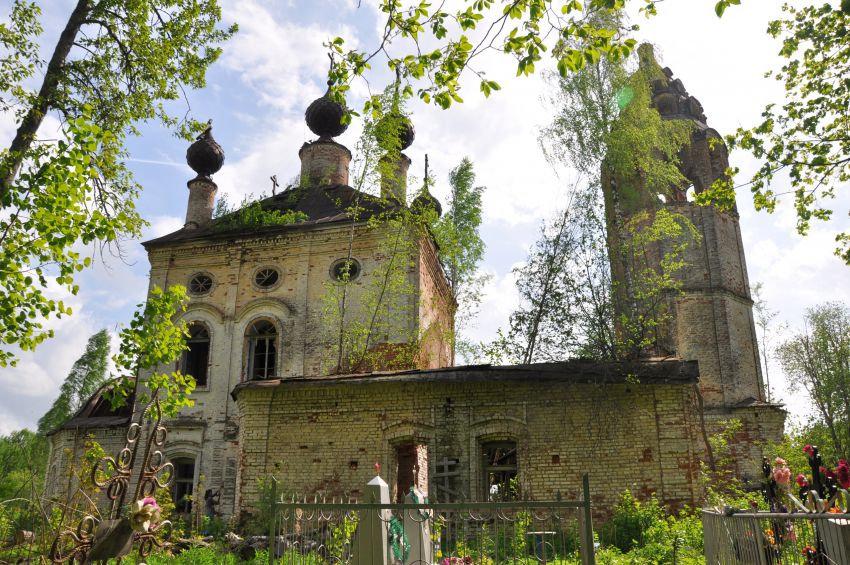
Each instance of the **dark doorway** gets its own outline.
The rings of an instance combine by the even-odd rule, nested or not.
[[[397,446],[396,449],[397,473],[396,490],[396,503],[402,503],[406,495],[415,484],[415,467],[417,456],[415,444],[411,443]]]

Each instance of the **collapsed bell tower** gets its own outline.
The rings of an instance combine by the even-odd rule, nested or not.
[[[663,120],[682,120],[691,126],[690,140],[679,150],[677,167],[685,180],[682,185],[667,187],[661,198],[643,182],[638,170],[629,176],[630,193],[626,194],[622,183],[603,170],[602,181],[608,219],[612,277],[622,289],[631,285],[628,270],[617,257],[617,245],[630,235],[621,227],[635,214],[647,212],[651,215],[662,208],[687,218],[701,235],[701,242],[687,246],[684,255],[686,266],[674,274],[681,286],[680,291],[666,296],[669,317],[660,335],[659,353],[699,362],[700,383],[698,388],[708,434],[718,430],[722,420],[738,419],[744,424],[737,442],[741,459],[749,459],[739,469],[744,477],[756,478],[753,464],[758,464],[760,451],[754,444],[767,439],[781,440],[785,414],[780,405],[769,403],[765,396],[752,308],[752,301],[737,208],[724,211],[714,205],[699,205],[687,198],[691,190],[698,195],[718,180],[726,178],[728,166],[728,150],[719,133],[709,126],[702,105],[666,67],[661,73],[648,71],[651,103]],[[651,46],[646,44],[639,48],[641,67],[660,69]],[[671,242],[660,242],[650,252],[652,260],[660,262]],[[612,203],[626,203],[615,208]]]

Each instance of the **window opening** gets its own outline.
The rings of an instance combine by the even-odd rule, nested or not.
[[[248,365],[247,378],[252,380],[273,378],[276,372],[277,334],[275,326],[267,320],[261,320],[252,325],[248,334]]]
[[[361,271],[359,263],[353,259],[339,259],[332,264],[331,269],[331,277],[335,280],[340,282],[351,281],[357,278]]]
[[[202,323],[191,323],[189,326],[189,337],[187,340],[187,345],[188,349],[184,351],[182,358],[181,371],[193,377],[198,387],[206,387],[208,384],[208,375],[210,344],[210,337],[207,329]]]
[[[200,295],[208,293],[211,289],[213,285],[213,280],[209,275],[203,274],[197,274],[191,278],[189,282],[188,289],[189,293],[193,295]]]
[[[487,442],[482,445],[482,453],[484,477],[485,497],[487,501],[501,501],[515,499],[518,495],[516,482],[517,474],[517,457],[516,442],[500,441],[498,442]]]
[[[279,274],[277,270],[272,268],[265,268],[257,271],[255,275],[255,281],[256,285],[262,288],[269,288],[275,285],[279,279]]]
[[[190,513],[192,509],[192,498],[194,483],[195,459],[181,458],[172,461],[175,475],[172,487],[172,496],[175,506],[175,511],[179,513]]]

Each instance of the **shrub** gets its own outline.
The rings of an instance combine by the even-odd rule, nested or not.
[[[628,552],[634,547],[643,545],[646,532],[657,523],[665,519],[665,513],[658,501],[654,496],[647,502],[643,503],[634,497],[627,489],[622,494],[611,518],[602,528],[600,537],[603,544],[616,547],[623,552]]]

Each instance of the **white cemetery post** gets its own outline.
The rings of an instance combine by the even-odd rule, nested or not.
[[[388,554],[389,550],[388,537],[388,527],[390,516],[389,510],[370,509],[361,512],[356,530],[352,555],[352,565],[388,565]],[[365,502],[369,503],[390,504],[388,485],[380,476],[376,476],[366,486]]]
[[[416,564],[417,565],[433,563],[433,544],[431,539],[429,522],[431,509],[427,511],[413,510],[404,511],[403,526],[410,545],[410,553],[404,565]],[[422,504],[425,500],[425,495],[415,487],[405,497],[405,504]]]

